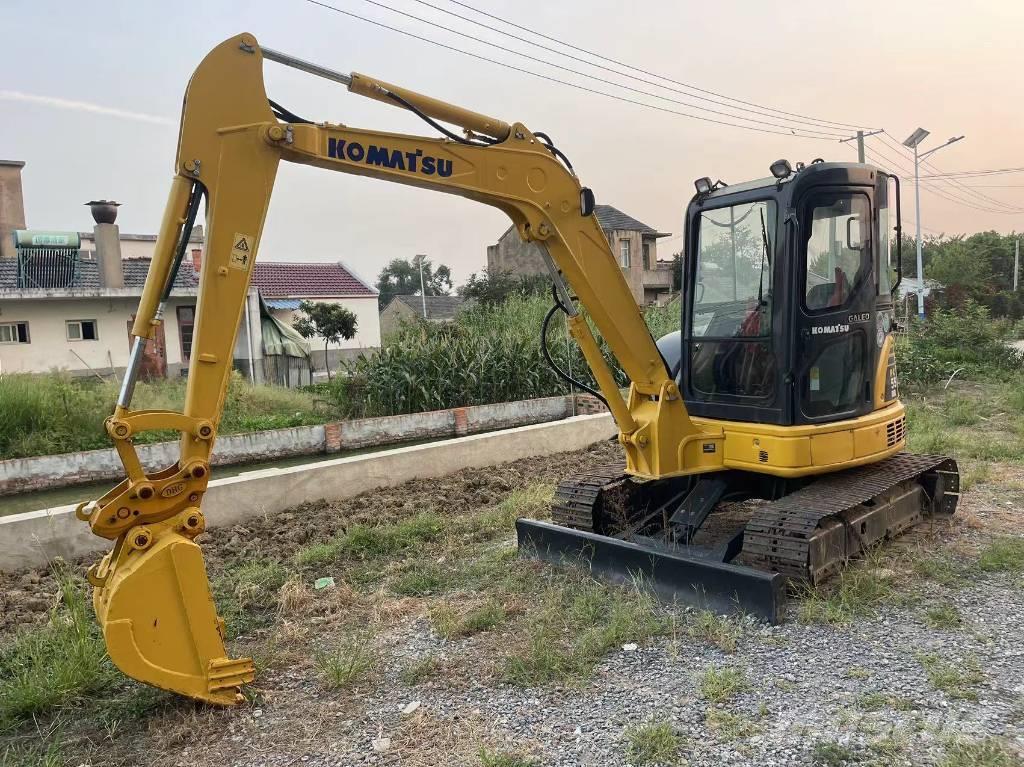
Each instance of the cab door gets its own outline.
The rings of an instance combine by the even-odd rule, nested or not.
[[[795,287],[795,353],[794,422],[799,423],[832,422],[871,412],[876,300],[872,252],[873,210],[871,189],[823,187],[813,189],[798,202],[801,238],[799,243]]]

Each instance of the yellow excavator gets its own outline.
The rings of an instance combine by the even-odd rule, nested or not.
[[[210,460],[233,360],[233,347],[278,166],[282,160],[454,194],[497,207],[510,217],[523,240],[539,245],[551,272],[556,311],[562,311],[618,428],[625,463],[567,479],[557,490],[551,522],[518,520],[520,550],[545,559],[581,558],[612,578],[644,577],[661,594],[726,609],[737,607],[777,621],[783,612],[786,578],[823,579],[851,556],[933,514],[954,512],[958,494],[957,464],[945,457],[905,455],[905,413],[896,391],[888,237],[891,226],[889,200],[895,200],[899,232],[898,180],[871,166],[817,162],[805,166],[778,161],[767,180],[732,186],[699,178],[687,214],[681,331],[654,342],[593,211],[594,198],[549,136],[358,74],[344,74],[260,46],[251,34],[240,34],[213,48],[194,73],[185,94],[172,186],[134,326],[132,353],[114,413],[105,423],[125,468],[126,478],[100,499],[79,505],[76,515],[114,548],[87,572],[110,659],[129,677],[206,702],[228,705],[241,701],[241,686],[255,677],[251,659],[228,657],[197,536],[206,528],[201,503],[210,477]],[[157,330],[193,225],[204,202],[207,233],[184,412],[132,410],[132,395],[146,346]],[[304,120],[268,98],[262,81],[265,60],[344,84],[349,91],[410,111],[444,135],[425,138]],[[147,474],[132,440],[147,430],[179,431],[181,456],[172,466]],[[704,522],[755,498],[741,527],[708,544]],[[631,386],[625,399],[576,301],[583,305]]]

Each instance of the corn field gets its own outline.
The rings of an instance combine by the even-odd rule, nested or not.
[[[340,410],[352,417],[390,415],[567,394],[571,388],[550,369],[542,355],[539,342],[540,327],[551,301],[538,296],[514,296],[499,304],[472,307],[447,324],[409,323],[388,339],[378,354],[361,357],[349,366],[348,375],[339,377],[330,390]],[[560,313],[551,320],[547,343],[553,360],[576,379],[595,386],[578,346],[568,338],[564,318]],[[661,334],[678,325],[678,303],[648,310],[647,322]],[[629,383],[606,354],[621,386]],[[591,325],[603,348],[603,341]]]

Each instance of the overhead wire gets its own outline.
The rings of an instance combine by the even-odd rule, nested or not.
[[[562,57],[645,84],[660,88],[694,99],[718,105],[737,111],[779,119],[779,115],[775,115],[768,111],[761,111],[761,107],[754,108],[730,103],[730,97],[724,95],[722,100],[708,97],[679,88],[625,72],[551,47],[514,33],[494,27],[425,0],[411,0],[416,3],[498,34],[508,37]],[[835,128],[834,124],[815,118],[793,117],[782,117],[788,123],[810,125],[814,127]],[[531,30],[531,33],[557,42],[562,45],[568,44]],[[649,76],[675,82],[661,75],[652,74]],[[844,135],[833,130],[830,135],[837,137]],[[691,86],[679,83],[685,88],[701,91]],[[741,115],[729,115],[741,119],[748,119]],[[678,103],[701,108],[687,102]],[[629,65],[618,64],[642,72]],[[589,52],[588,55],[604,58]],[[780,125],[778,122],[771,125]],[[659,95],[658,98],[666,98]]]
[[[449,2],[512,27],[593,57],[650,76],[665,80],[679,86],[712,96],[723,98],[748,106],[766,110],[790,117],[812,120],[834,126],[846,128],[872,130],[868,126],[825,120],[779,109],[727,96],[721,93],[682,82],[626,63],[529,28],[480,9],[459,0],[449,0]]]
[[[992,212],[1024,213],[1024,209],[1002,201],[980,192],[974,191],[957,179],[940,179],[936,178],[930,183],[947,185],[946,191],[954,197],[960,198],[951,187],[962,190],[973,199],[973,201],[983,206],[996,206],[1004,210]],[[908,162],[912,162],[913,158],[908,148],[896,142],[887,132],[882,132],[882,139],[895,148],[906,154]],[[937,172],[939,171],[931,161],[926,158],[920,160],[920,164]]]
[[[824,136],[810,135],[792,130],[776,130],[731,122],[689,113],[652,104],[565,80],[518,66],[463,49],[348,11],[318,0],[303,0],[309,4],[321,7],[395,33],[479,60],[540,79],[573,88],[582,91],[661,112],[719,125],[738,128],[760,133],[799,137],[813,140],[830,141],[835,139]]]
[[[795,128],[784,123],[772,122],[713,109],[620,83],[571,68],[552,61],[514,50],[498,44],[394,7],[377,0],[361,0],[362,2],[454,35],[479,43],[528,60],[606,85],[618,88],[644,96],[732,119],[789,130],[794,136],[798,130],[810,137],[822,137],[835,138],[845,134],[806,128]]]

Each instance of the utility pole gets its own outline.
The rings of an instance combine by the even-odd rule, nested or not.
[[[964,136],[953,137],[943,144],[919,155],[918,145],[931,133],[923,128],[917,128],[902,144],[913,149],[914,155],[916,239],[916,267],[918,283],[917,299],[919,319],[923,320],[925,316],[924,297],[925,286],[922,255],[921,217],[920,202],[920,183],[919,164],[922,159],[953,143],[962,140]]]
[[[1019,238],[1015,240],[1015,256],[1014,263],[1013,286],[1013,291],[1017,293],[1018,287],[1019,261],[1020,253],[1020,241]]]
[[[864,138],[885,132],[882,130],[871,131],[866,133],[862,130],[858,130],[855,136],[853,136],[843,139],[839,139],[840,143],[844,143],[850,141],[857,140],[858,162],[862,164],[866,163],[865,154]]]
[[[421,286],[421,298],[423,319],[427,320],[427,312],[423,268],[423,263],[427,256],[420,254],[415,257],[415,260],[418,264]]]

